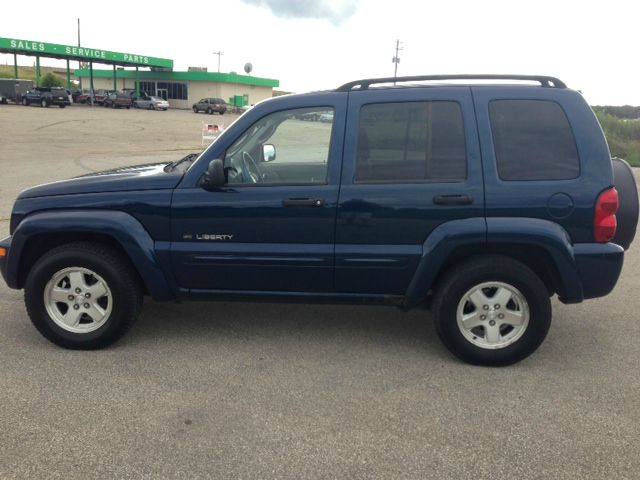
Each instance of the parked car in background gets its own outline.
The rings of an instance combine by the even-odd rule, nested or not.
[[[222,115],[227,111],[227,104],[223,99],[219,98],[204,98],[192,105],[194,106],[192,108],[195,114],[201,111],[210,114],[216,112]]]
[[[74,101],[77,103],[85,104],[87,103],[91,103],[91,93],[86,90],[79,93],[75,96]]]
[[[333,113],[334,112],[330,112],[326,113],[323,113],[319,115],[318,120],[319,121],[323,123],[332,123],[334,118]]]
[[[148,109],[153,110],[161,110],[166,111],[170,106],[169,102],[160,97],[154,96],[150,96],[146,95],[137,98],[133,102],[133,106],[136,108]]]
[[[37,87],[26,92],[22,97],[22,104],[26,106],[33,104],[37,104],[43,107],[48,107],[51,105],[58,105],[61,109],[71,104],[69,98],[65,89],[54,87]]]
[[[111,92],[112,91],[104,90],[95,90],[94,95],[94,103],[97,104],[102,105],[107,97]]]
[[[103,102],[103,107],[120,108],[124,108],[129,109],[132,105],[132,100],[130,95],[126,93],[122,92],[114,92],[106,96]]]

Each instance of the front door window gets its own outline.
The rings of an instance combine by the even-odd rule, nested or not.
[[[225,166],[229,185],[303,185],[326,184],[327,180],[329,154],[334,113],[331,107],[316,107],[277,112],[262,118],[247,130],[227,151],[225,157]]]

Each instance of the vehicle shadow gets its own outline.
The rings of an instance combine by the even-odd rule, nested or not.
[[[126,338],[128,343],[156,343],[160,341],[170,341],[188,340],[192,343],[266,339],[282,342],[308,341],[353,344],[395,344],[401,347],[444,351],[433,327],[430,312],[422,307],[406,312],[391,306],[373,306],[216,302],[160,303],[146,299],[140,318]]]

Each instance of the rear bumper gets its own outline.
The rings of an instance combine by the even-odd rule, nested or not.
[[[10,252],[11,241],[12,237],[11,236],[0,240],[0,247],[5,248],[7,252],[5,256],[0,257],[0,272],[5,282],[8,284],[7,275],[7,271],[8,259]]]
[[[581,280],[584,299],[600,297],[607,295],[612,291],[616,284],[622,269],[624,257],[624,249],[617,244],[609,243],[605,244],[591,243],[574,244],[574,256],[579,276]]]

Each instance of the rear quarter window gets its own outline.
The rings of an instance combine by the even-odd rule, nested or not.
[[[502,180],[511,181],[552,180],[565,180],[577,178],[580,173],[580,164],[575,139],[564,110],[556,102],[541,100],[495,100],[489,103],[489,110],[498,174]]]

